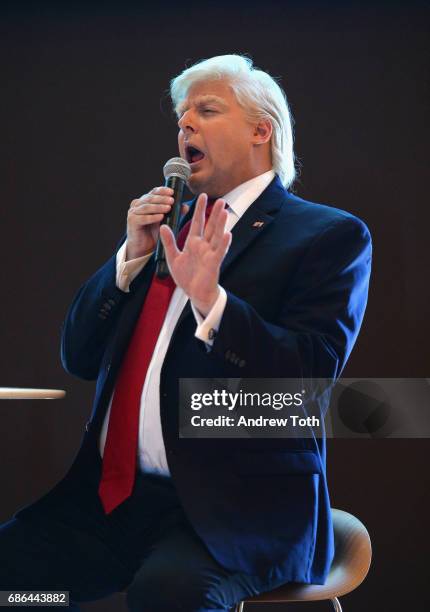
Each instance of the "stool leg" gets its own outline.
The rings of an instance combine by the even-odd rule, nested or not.
[[[342,612],[342,608],[340,603],[338,599],[339,598],[335,598],[331,600],[331,601],[333,605],[335,612]]]
[[[243,612],[244,610],[244,601],[240,602],[236,605],[235,612]]]

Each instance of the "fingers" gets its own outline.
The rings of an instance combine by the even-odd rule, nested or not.
[[[188,237],[196,236],[200,237],[202,236],[205,220],[205,212],[207,201],[207,196],[204,192],[198,196],[190,227],[187,239],[188,241]]]
[[[165,186],[157,186],[152,189],[150,193],[156,194],[169,195],[173,195],[173,189],[169,187]]]
[[[171,204],[166,204],[161,202],[159,203],[145,203],[135,206],[131,207],[129,212],[133,214],[139,215],[152,214],[156,214],[168,212],[171,208]]]
[[[172,230],[165,224],[160,227],[160,236],[165,252],[167,262],[170,268],[172,263],[180,253],[180,250],[177,248],[176,241]]]
[[[216,260],[222,261],[227,251],[231,244],[232,236],[231,232],[225,232],[225,221],[220,221],[219,226],[217,226],[215,230],[209,243],[210,249],[215,255]],[[224,217],[224,212],[227,216],[227,211],[222,211],[222,217]]]
[[[139,198],[135,199],[131,202],[129,211],[138,214],[151,214],[158,213],[170,210],[174,200],[172,196],[173,194],[173,189],[166,187],[156,187],[146,194],[145,194]]]
[[[131,205],[136,207],[145,203],[173,203],[173,189],[166,187],[162,186],[160,187],[154,187],[151,191],[132,201]]]
[[[225,209],[225,200],[219,198],[214,205],[207,222],[205,225],[205,212],[207,204],[207,195],[203,193],[198,197],[193,216],[188,237],[196,236],[202,238],[210,245],[212,250],[216,251],[224,237],[226,224],[228,217],[228,213]]]
[[[166,214],[170,212],[174,200],[172,196],[173,190],[167,187],[156,187],[149,192],[131,202],[128,213],[128,220],[132,227],[139,227],[153,224],[161,222]]]
[[[207,241],[212,243],[213,239],[217,244],[219,240],[224,233],[226,222],[228,217],[228,213],[225,209],[225,200],[219,198],[215,203],[212,210],[205,228],[204,237]]]
[[[229,231],[224,233],[219,242],[215,250],[216,257],[219,261],[223,260],[230,246],[232,239],[232,233]]]

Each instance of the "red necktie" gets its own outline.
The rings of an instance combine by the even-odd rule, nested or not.
[[[110,513],[130,495],[134,486],[137,458],[139,417],[142,391],[147,372],[170,301],[176,286],[171,276],[161,279],[154,275],[129,345],[121,366],[115,387],[109,420],[108,430],[104,449],[102,473],[98,491],[106,514]],[[191,223],[190,219],[179,232],[177,240],[178,248],[183,248]],[[214,200],[208,200],[206,211],[206,222],[214,204]]]

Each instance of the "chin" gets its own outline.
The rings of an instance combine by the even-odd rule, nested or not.
[[[194,175],[192,175],[188,181],[187,185],[189,189],[193,195],[198,195],[202,193],[206,193],[210,197],[220,197],[220,193],[221,195],[227,192],[219,188],[214,180],[210,177],[198,176],[199,172]]]
[[[197,195],[203,192],[206,193],[207,185],[207,181],[204,181],[204,179],[199,177],[195,175],[191,175],[188,181],[187,185],[190,191],[195,195]]]
[[[189,190],[193,195],[197,195],[199,190],[198,189],[198,185],[193,181],[189,179],[187,183],[187,186]]]

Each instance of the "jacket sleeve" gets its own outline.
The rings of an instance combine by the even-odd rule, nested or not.
[[[321,378],[334,380],[340,375],[357,337],[362,322],[367,301],[372,249],[370,234],[365,224],[355,217],[347,217],[336,221],[314,239],[304,256],[300,266],[284,292],[284,298],[275,321],[267,321],[249,304],[227,291],[227,303],[211,353],[228,361],[230,365],[235,366],[239,377],[262,377]]]
[[[116,255],[113,255],[78,291],[67,313],[62,329],[61,352],[61,358],[63,366],[69,373],[81,378],[89,380],[96,379],[104,352],[108,341],[115,328],[116,322],[123,305],[130,295],[117,288],[116,283]]]

